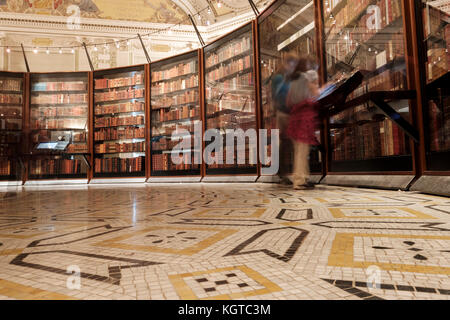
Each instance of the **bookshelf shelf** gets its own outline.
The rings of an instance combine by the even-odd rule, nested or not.
[[[194,159],[200,159],[201,150],[192,150],[188,152],[172,152],[173,148],[183,140],[192,144],[195,142],[192,137],[194,130],[194,125],[201,120],[200,103],[200,83],[199,52],[197,50],[171,58],[162,60],[151,64],[152,91],[151,96],[151,138],[152,142],[151,153],[151,175],[160,177],[181,176],[197,176],[201,174],[200,161]],[[191,133],[190,135],[180,136],[172,140],[172,132],[175,132],[177,125]],[[182,155],[180,163],[174,162],[172,158],[175,154]]]
[[[93,135],[94,151],[94,177],[132,177],[145,176],[146,169],[145,162],[146,149],[145,134],[146,123],[145,104],[146,83],[144,65],[132,67],[104,70],[94,72],[94,131]]]

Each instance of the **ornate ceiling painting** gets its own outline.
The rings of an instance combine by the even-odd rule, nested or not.
[[[0,0],[0,11],[30,14],[39,14],[61,16],[70,16],[79,12],[81,17],[91,18],[121,20],[145,22],[164,23],[175,24],[179,23],[187,18],[186,13],[176,5],[173,1],[165,0],[67,0]]]

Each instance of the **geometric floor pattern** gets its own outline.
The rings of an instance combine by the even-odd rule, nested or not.
[[[288,187],[273,184],[162,184],[158,185],[136,185],[8,188],[0,189],[0,299],[299,299],[450,299],[450,199],[421,193],[326,186],[317,186],[315,190],[295,191]]]

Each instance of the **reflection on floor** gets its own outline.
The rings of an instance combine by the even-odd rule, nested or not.
[[[450,299],[450,199],[416,193],[320,186],[310,191],[296,191],[276,185],[258,184],[185,184],[143,186],[94,186],[67,189],[59,187],[1,191],[0,222],[0,299],[304,299]]]

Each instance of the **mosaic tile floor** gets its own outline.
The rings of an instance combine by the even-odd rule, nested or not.
[[[450,299],[450,199],[417,193],[321,186],[314,190],[296,191],[286,187],[264,184],[202,184],[176,185],[147,185],[34,188],[0,190],[0,299]]]

